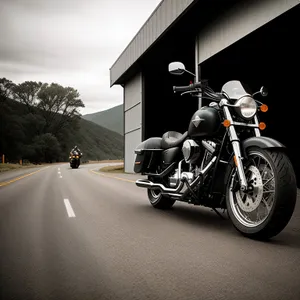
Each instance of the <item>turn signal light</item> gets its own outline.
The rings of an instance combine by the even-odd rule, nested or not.
[[[226,119],[225,119],[223,123],[223,126],[227,128],[228,127],[229,127],[231,123],[230,124],[230,120]]]
[[[264,130],[266,128],[266,124],[264,122],[260,122],[259,124],[259,128],[260,130]]]
[[[267,112],[268,110],[268,106],[266,104],[262,104],[260,107],[260,111],[263,112]]]
[[[235,165],[238,166],[237,159],[235,155],[233,156],[235,157],[233,157]]]

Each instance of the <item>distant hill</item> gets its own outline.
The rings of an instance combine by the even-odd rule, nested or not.
[[[80,148],[83,153],[83,161],[90,160],[123,159],[123,136],[116,132],[103,127],[87,120],[80,118],[77,127],[69,126],[59,132],[55,137],[59,143],[58,145],[52,144],[53,150],[57,146],[59,151],[56,157],[58,161],[67,161],[68,159],[70,150],[76,145]],[[28,155],[24,153],[36,146],[32,140],[33,136],[32,132],[36,132],[36,129],[43,124],[43,120],[39,110],[35,108],[33,114],[28,113],[25,105],[13,100],[8,99],[4,101],[0,101],[0,117],[1,121],[0,140],[0,154],[2,149],[6,149],[5,153],[8,160],[13,161],[18,161],[17,158],[27,159]],[[56,116],[60,118],[61,115]],[[44,145],[38,145],[43,147]]]
[[[84,153],[84,158],[91,160],[114,159],[118,159],[123,158],[123,136],[115,132],[87,120],[81,119],[80,122],[80,128],[77,136],[70,137],[69,140],[72,141],[72,148],[75,141],[76,143]]]
[[[118,133],[122,135],[123,135],[124,126],[123,125],[123,104],[111,108],[103,111],[102,111],[90,114],[83,115],[82,118],[86,120],[91,121],[99,125]]]

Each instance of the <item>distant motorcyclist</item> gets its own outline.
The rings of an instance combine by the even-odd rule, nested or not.
[[[75,153],[76,151],[80,157],[81,157],[83,153],[81,151],[76,144],[72,150],[71,149],[70,155],[74,155]]]
[[[72,169],[77,168],[78,168],[80,164],[80,159],[81,159],[83,152],[82,154],[81,150],[76,146],[71,150],[69,160],[70,158],[70,166]]]

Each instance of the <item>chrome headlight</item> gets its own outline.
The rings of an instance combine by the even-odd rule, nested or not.
[[[257,105],[255,101],[252,97],[248,96],[245,96],[236,101],[235,106],[237,110],[237,112],[241,117],[246,119],[250,119],[254,117],[257,111]]]

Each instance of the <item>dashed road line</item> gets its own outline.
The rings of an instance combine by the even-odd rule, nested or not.
[[[64,203],[67,211],[67,213],[70,218],[72,217],[76,217],[73,209],[69,200],[68,199],[64,199]]]

